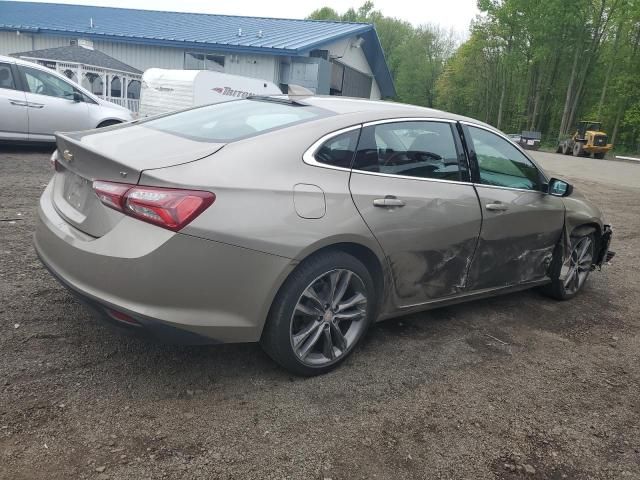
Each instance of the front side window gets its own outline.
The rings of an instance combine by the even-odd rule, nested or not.
[[[526,157],[509,141],[481,128],[469,127],[469,131],[478,162],[478,168],[480,172],[480,183],[487,185],[495,185],[500,187],[519,188],[527,190],[540,190],[541,183],[540,178],[540,173],[534,164]]]
[[[33,93],[72,100],[74,97],[74,92],[78,92],[72,85],[57,77],[46,72],[28,67],[21,67],[25,75],[29,91]]]
[[[328,140],[315,152],[314,157],[317,162],[333,166],[345,168],[350,168],[358,139],[359,130],[353,130],[333,137]]]
[[[307,121],[331,114],[327,111],[314,106],[302,106],[272,101],[250,100],[235,100],[227,102],[209,105],[172,114],[140,123],[141,126],[158,130],[198,141],[223,142],[228,142],[256,135],[260,133]]]
[[[363,128],[353,168],[358,170],[423,178],[451,180],[456,181],[460,179],[460,172],[457,152],[454,141],[451,125],[445,122],[425,121],[386,123]]]
[[[9,64],[0,63],[0,88],[7,89],[16,89],[16,85],[14,81],[11,69]]]

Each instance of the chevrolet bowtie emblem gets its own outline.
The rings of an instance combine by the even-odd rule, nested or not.
[[[64,150],[63,154],[63,158],[68,162],[72,162],[74,158],[73,154],[68,150]]]

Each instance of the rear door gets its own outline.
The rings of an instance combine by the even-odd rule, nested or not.
[[[66,132],[84,130],[96,127],[90,123],[88,108],[81,92],[69,82],[43,70],[24,66],[19,66],[26,84],[26,99],[28,104],[29,126],[29,139],[33,141],[52,140],[54,132]],[[82,100],[78,101],[74,99],[74,94],[79,94]]]
[[[19,79],[16,74],[15,65],[7,63],[0,63],[0,139],[17,140],[28,140],[28,122],[26,96],[20,87]]]
[[[473,185],[467,181],[467,165],[453,122],[437,120],[394,120],[366,124],[362,130],[350,180],[350,189],[357,208],[387,256],[394,281],[395,297],[398,306],[407,307],[456,294],[464,288],[467,269],[473,255],[481,224],[481,213]]]
[[[545,278],[554,248],[560,238],[564,222],[564,204],[560,198],[544,193],[546,179],[533,162],[508,139],[482,127],[466,124],[464,130],[473,170],[474,184],[482,207],[483,221],[477,250],[470,268],[467,286],[469,290],[507,286]]]

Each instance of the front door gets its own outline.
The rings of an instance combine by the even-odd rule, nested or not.
[[[463,289],[468,266],[475,248],[481,225],[481,214],[473,184],[461,180],[467,175],[465,158],[456,142],[455,124],[447,121],[412,121],[378,122],[363,126],[350,180],[350,188],[356,207],[385,252],[394,281],[395,301],[398,307],[412,306],[456,294]]]
[[[28,136],[28,127],[27,106],[25,94],[20,88],[18,79],[14,74],[15,70],[10,63],[0,63],[0,139],[11,140],[27,140]]]
[[[89,114],[87,104],[82,93],[69,82],[42,70],[29,67],[19,66],[27,85],[26,98],[28,104],[29,126],[29,139],[33,141],[53,140],[53,134],[58,131],[65,132],[84,130],[96,127],[89,124]]]
[[[474,184],[479,198],[483,216],[482,228],[475,256],[471,265],[467,286],[468,290],[475,290],[513,285],[525,282],[544,279],[555,247],[561,236],[564,223],[564,204],[561,199],[543,192],[546,180],[533,162],[508,140],[484,128],[465,125],[465,135],[471,159],[477,167]]]

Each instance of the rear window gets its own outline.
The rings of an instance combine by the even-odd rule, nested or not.
[[[144,122],[142,126],[185,137],[198,141],[218,142],[223,143],[233,141],[317,118],[331,113],[318,107],[283,103],[275,101],[251,100],[239,100],[206,106],[181,112]]]

